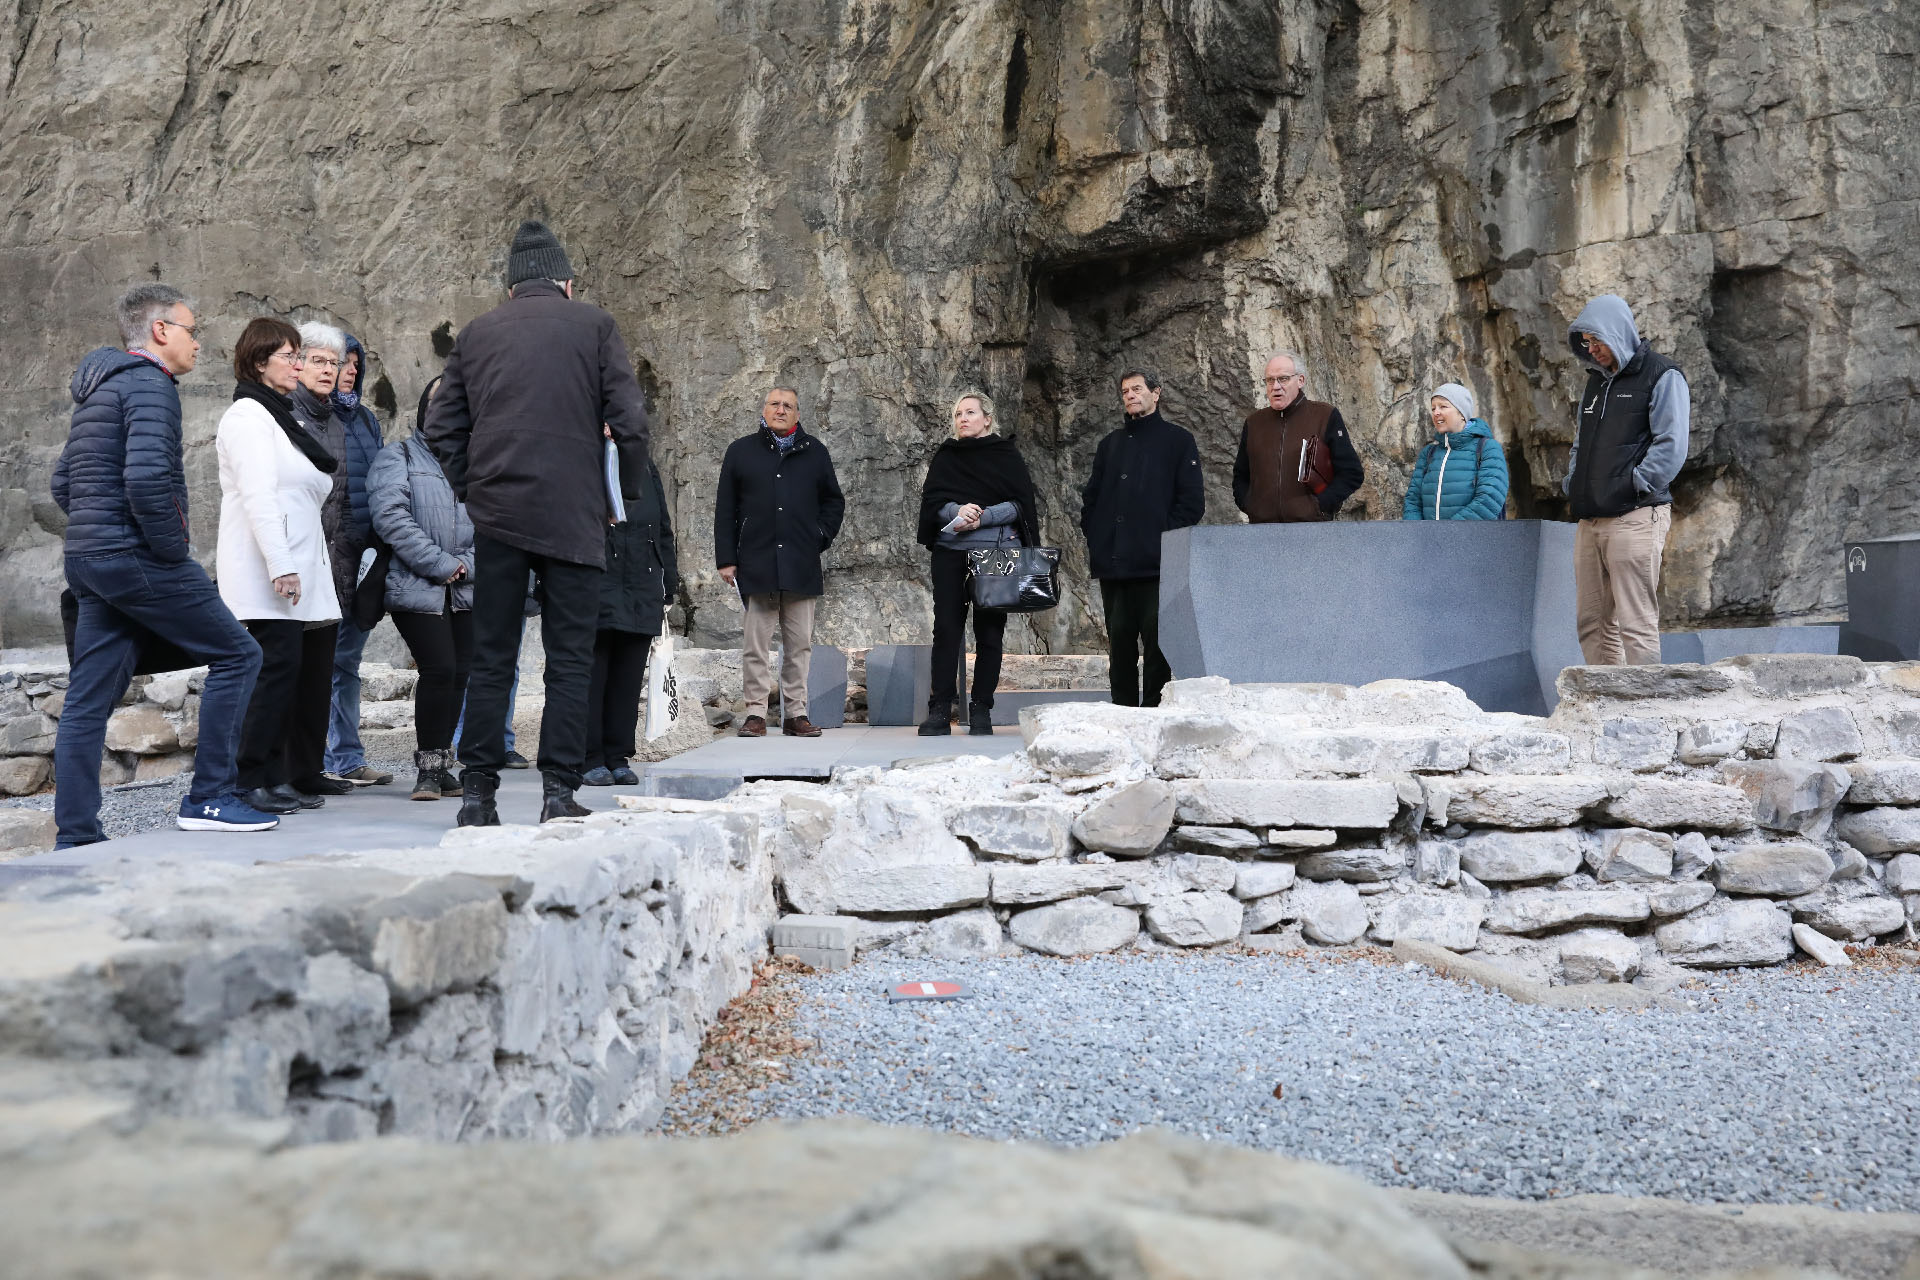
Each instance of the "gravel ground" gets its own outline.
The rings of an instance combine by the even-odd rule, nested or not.
[[[126,784],[102,791],[101,826],[109,839],[172,826],[188,788],[190,773],[183,773],[174,777],[147,783]],[[396,774],[394,785],[411,786],[414,777],[410,752],[403,757],[370,752],[369,760],[376,768]],[[41,795],[9,801],[4,807],[53,810],[55,796],[50,791]]]
[[[1849,1210],[1920,1210],[1920,955],[1884,952],[1869,966],[1843,971],[1794,968],[1706,975],[1677,992],[1695,1011],[1549,1012],[1380,958],[1222,954],[913,963],[876,955],[841,973],[773,977],[796,994],[791,1056],[740,1072],[697,1071],[668,1107],[668,1130],[708,1129],[715,1113],[741,1120],[844,1114],[992,1137],[1087,1144],[1151,1125],[1343,1166],[1378,1184],[1534,1199],[1591,1192],[1729,1202],[1815,1203]],[[940,977],[968,983],[972,1000],[888,1006],[883,989],[892,982]]]

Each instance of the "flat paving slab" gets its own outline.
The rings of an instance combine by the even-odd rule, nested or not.
[[[648,766],[641,783],[645,794],[702,799],[718,798],[747,780],[771,778],[825,779],[839,768],[892,765],[903,760],[977,754],[997,759],[1021,750],[1024,742],[1017,730],[976,737],[962,732],[942,737],[919,737],[915,728],[850,725],[813,739],[785,737],[773,729],[764,740],[729,736]]]

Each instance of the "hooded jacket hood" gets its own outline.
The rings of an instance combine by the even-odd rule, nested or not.
[[[75,403],[83,403],[94,394],[105,381],[131,368],[146,366],[166,372],[153,361],[120,348],[102,347],[90,352],[83,358],[70,383],[70,394]]]
[[[1612,376],[1588,355],[1580,336],[1585,333],[1596,333],[1613,352],[1618,363],[1615,374],[1626,367],[1638,353],[1641,342],[1629,304],[1617,295],[1603,294],[1590,301],[1569,328],[1568,338],[1570,347],[1583,366],[1606,376]]]
[[[1454,447],[1459,448],[1462,442],[1475,437],[1491,438],[1492,434],[1489,424],[1482,418],[1470,418],[1457,432],[1451,434]],[[1430,436],[1434,443],[1445,445],[1448,440],[1449,433],[1444,433],[1431,429]]]

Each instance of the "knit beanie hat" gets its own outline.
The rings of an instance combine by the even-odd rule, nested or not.
[[[544,223],[536,220],[528,220],[521,223],[513,238],[505,283],[509,289],[524,281],[539,279],[561,281],[572,279],[574,274],[566,253],[557,239]]]
[[[1433,392],[1433,397],[1445,399],[1455,407],[1464,419],[1471,420],[1476,417],[1475,404],[1472,392],[1466,387],[1457,383],[1446,383]]]

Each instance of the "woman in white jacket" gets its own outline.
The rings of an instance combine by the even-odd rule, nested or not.
[[[252,805],[275,814],[318,805],[329,706],[333,655],[340,614],[320,516],[338,463],[293,416],[289,397],[303,362],[299,332],[284,321],[262,316],[249,322],[235,346],[235,400],[218,425],[216,443],[222,499],[216,567],[220,596],[261,646],[262,664],[242,728],[238,759],[239,785]]]

